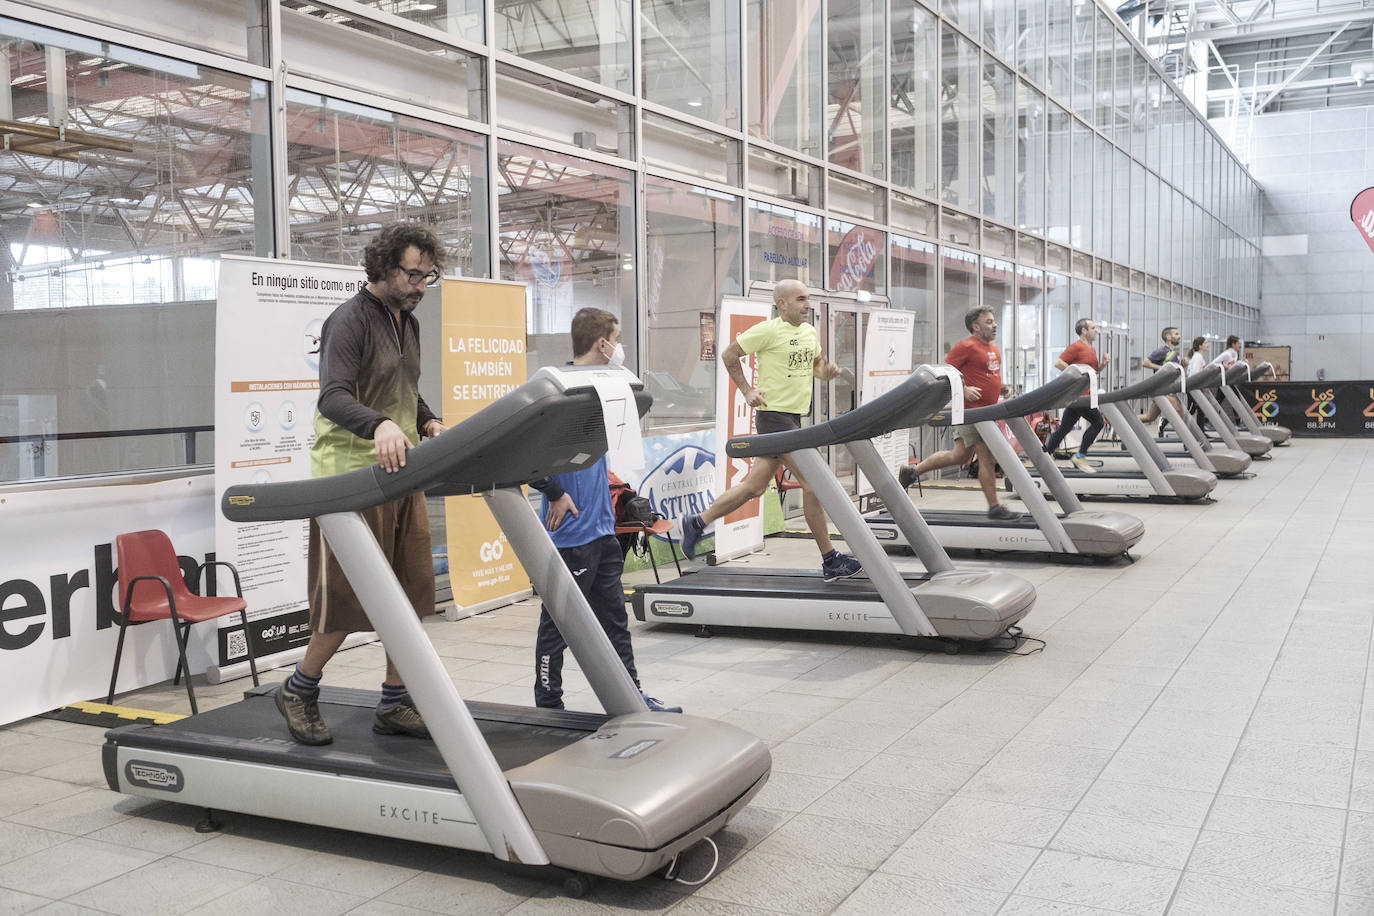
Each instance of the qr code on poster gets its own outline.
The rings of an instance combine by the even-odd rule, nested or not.
[[[226,652],[227,658],[232,659],[243,658],[247,656],[248,648],[246,634],[241,630],[234,630],[227,633]]]

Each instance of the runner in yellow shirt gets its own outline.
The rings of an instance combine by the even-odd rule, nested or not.
[[[773,291],[778,317],[749,328],[730,344],[721,355],[722,363],[750,406],[756,408],[756,430],[761,434],[800,428],[802,416],[810,413],[813,379],[832,380],[840,374],[839,366],[824,357],[817,331],[806,319],[810,307],[809,292],[802,282],[790,279],[779,282]],[[802,487],[804,516],[821,553],[823,579],[828,582],[857,575],[863,568],[857,560],[833,548],[823,507],[789,457],[755,458],[744,480],[720,495],[705,512],[682,518],[681,544],[686,557],[695,557],[695,547],[709,525],[765,492],[780,464],[785,464]],[[745,377],[740,361],[749,353],[758,354],[759,386],[754,388]]]

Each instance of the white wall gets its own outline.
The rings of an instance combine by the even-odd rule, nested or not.
[[[1321,369],[1327,379],[1374,379],[1374,255],[1350,219],[1350,206],[1357,193],[1374,185],[1374,107],[1266,114],[1254,119],[1250,169],[1264,189],[1264,252],[1261,282],[1261,335],[1267,343],[1292,346],[1292,379],[1314,379]]]

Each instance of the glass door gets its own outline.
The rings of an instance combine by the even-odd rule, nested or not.
[[[824,334],[825,354],[840,367],[841,375],[829,383],[819,382],[824,387],[825,395],[817,400],[826,403],[827,418],[835,417],[854,409],[859,403],[859,379],[861,375],[860,355],[862,335],[861,315],[856,306],[849,302],[829,301]],[[857,476],[855,463],[848,449],[841,447],[830,447],[828,459],[831,467],[847,493],[857,496]]]

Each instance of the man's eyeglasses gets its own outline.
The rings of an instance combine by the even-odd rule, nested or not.
[[[426,273],[418,270],[398,268],[405,276],[409,284],[413,286],[419,285],[423,285],[427,287],[432,286],[437,283],[441,276],[438,271],[433,269]]]

